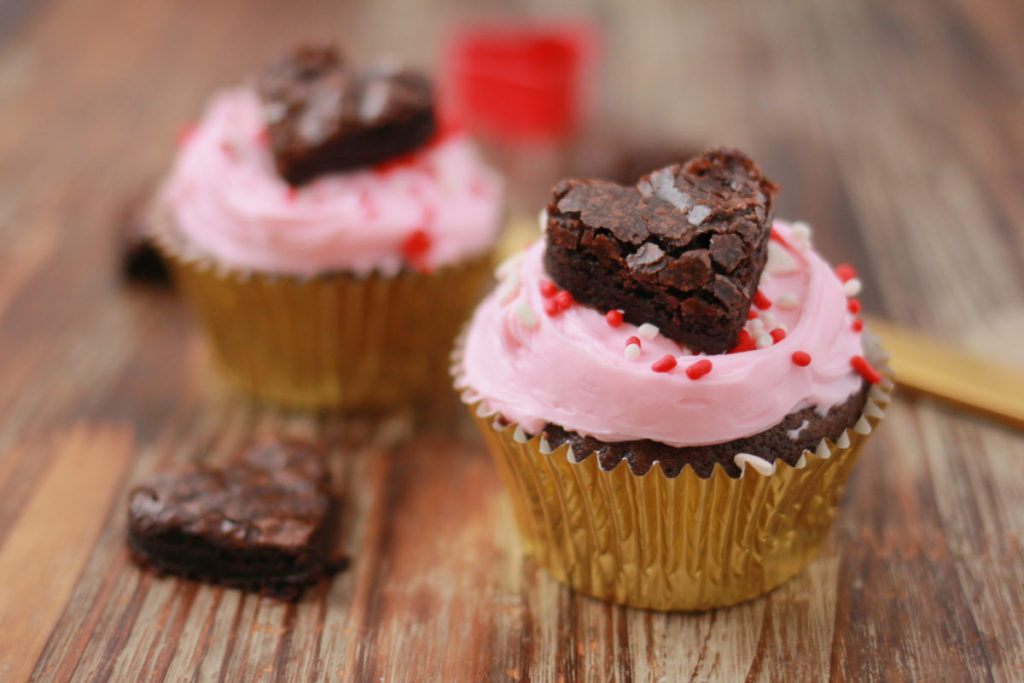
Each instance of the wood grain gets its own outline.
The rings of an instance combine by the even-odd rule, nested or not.
[[[189,313],[175,296],[122,286],[117,282],[111,222],[139,190],[166,169],[176,132],[214,87],[232,82],[297,39],[333,35],[358,56],[387,52],[429,66],[451,21],[493,10],[522,16],[579,11],[607,32],[594,113],[583,144],[597,144],[600,132],[743,146],[783,185],[779,214],[812,222],[815,244],[831,261],[852,261],[866,282],[865,308],[1002,362],[1024,364],[1024,89],[1024,6],[1012,0],[959,0],[637,3],[606,0],[305,2],[52,0],[0,11],[0,549],[0,680],[502,680],[513,681],[892,680],[1020,680],[1024,675],[1024,440],[1020,433],[908,394],[898,399],[855,470],[830,541],[808,570],[761,600],[705,614],[662,614],[622,609],[572,594],[545,575],[522,550],[502,487],[472,425],[445,386],[427,410],[377,419],[287,415],[245,402],[221,387]],[[125,495],[130,484],[163,466],[195,460],[221,461],[262,433],[318,439],[331,452],[347,571],[313,589],[294,606],[139,572],[123,549]],[[563,163],[549,152],[515,151],[511,176],[514,210],[532,214]]]

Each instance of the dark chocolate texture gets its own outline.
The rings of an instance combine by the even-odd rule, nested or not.
[[[738,151],[721,148],[646,175],[633,187],[605,181],[566,180],[556,185],[548,208],[547,243],[544,259],[546,270],[558,286],[569,291],[575,300],[603,311],[621,308],[625,320],[634,324],[653,323],[665,335],[694,350],[712,354],[732,349],[743,326],[765,264],[772,219],[772,199],[777,185],[764,178],[755,163]]]
[[[236,461],[221,469],[195,465],[179,473],[158,473],[134,488],[129,497],[128,544],[135,561],[160,573],[170,573],[284,598],[297,598],[303,588],[332,573],[337,564],[332,558],[334,504],[328,488],[329,476],[323,459],[313,447],[295,442],[271,442],[248,449]]]
[[[269,67],[258,78],[257,88],[264,110],[270,142],[278,172],[291,184],[300,185],[321,174],[371,166],[404,154],[422,146],[434,135],[436,129],[432,89],[428,79],[419,73],[383,66],[355,69],[349,68],[333,47],[303,46]]]
[[[668,477],[677,477],[688,464],[700,478],[710,477],[716,464],[721,466],[730,477],[739,477],[740,470],[732,459],[736,453],[750,453],[771,462],[778,460],[794,465],[805,450],[814,451],[822,438],[837,439],[844,430],[853,426],[862,414],[869,387],[865,381],[860,390],[822,416],[812,407],[790,413],[777,425],[756,435],[718,444],[703,446],[675,447],[649,440],[638,440],[619,442],[604,442],[592,437],[585,437],[550,423],[545,426],[544,432],[552,449],[569,442],[576,457],[597,457],[602,468],[609,471],[625,459],[633,474],[644,475],[656,462]]]

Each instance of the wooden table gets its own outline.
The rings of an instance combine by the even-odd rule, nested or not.
[[[613,680],[1021,680],[1024,676],[1024,439],[1020,433],[922,401],[900,398],[855,471],[828,547],[806,572],[765,598],[714,613],[668,615],[621,609],[568,593],[522,555],[505,494],[472,426],[451,397],[427,416],[399,415],[385,420],[312,418],[255,407],[224,393],[211,377],[208,357],[188,313],[173,295],[123,287],[117,280],[111,226],[127,200],[168,163],[176,130],[197,113],[204,96],[305,35],[338,35],[356,55],[387,51],[426,65],[438,49],[446,22],[479,8],[479,3],[402,0],[338,3],[55,0],[0,5],[0,481],[0,680],[56,680]],[[1024,6],[1013,0],[907,0],[899,2],[728,2],[709,3],[596,3],[592,15],[609,30],[599,112],[622,130],[736,144],[748,150],[784,186],[779,215],[809,219],[826,256],[855,263],[868,286],[867,308],[1007,363],[1024,361]],[[318,438],[334,450],[344,548],[353,565],[293,605],[139,572],[127,559],[123,544],[126,490],[156,467],[198,459],[218,462],[256,434],[281,432]]]

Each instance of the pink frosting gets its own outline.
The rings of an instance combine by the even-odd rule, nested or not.
[[[385,164],[377,168],[325,175],[293,191],[274,169],[259,102],[253,90],[243,88],[221,92],[213,98],[200,122],[183,142],[173,168],[163,188],[161,205],[187,244],[231,267],[307,276],[331,270],[394,273],[406,263],[402,250],[415,232],[415,267],[429,270],[461,261],[486,251],[495,241],[500,221],[501,182],[497,175],[484,165],[469,141],[461,135],[448,136],[396,164]]]
[[[577,304],[557,315],[546,314],[540,283],[547,278],[542,264],[543,242],[538,242],[503,267],[504,283],[478,307],[465,339],[459,383],[507,419],[520,424],[529,433],[538,433],[547,422],[608,442],[649,438],[675,447],[719,443],[759,433],[779,423],[788,413],[813,405],[821,413],[845,400],[861,386],[861,377],[851,370],[850,357],[862,354],[860,333],[854,331],[842,282],[804,240],[793,237],[788,224],[776,222],[771,256],[759,289],[774,304],[746,326],[757,337],[768,313],[769,329],[783,327],[789,331],[781,341],[754,350],[715,356],[696,355],[663,335],[641,340],[641,355],[631,361],[624,352],[628,337],[642,337],[640,329],[625,322],[615,328],[596,310]],[[702,359],[711,360],[712,370],[698,379],[690,379],[685,368]],[[650,366],[667,354],[679,362],[670,372],[656,373]],[[811,363],[803,368],[792,360],[795,351],[810,353]]]

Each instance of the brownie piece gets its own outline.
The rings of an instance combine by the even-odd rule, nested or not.
[[[304,46],[270,66],[259,77],[257,87],[266,119],[269,138],[278,172],[291,184],[297,185],[325,173],[375,165],[423,146],[435,133],[436,127],[431,84],[422,74],[381,66],[356,70],[348,68],[334,47]]]
[[[853,394],[843,403],[833,407],[823,416],[810,407],[788,414],[778,425],[758,434],[724,443],[703,446],[675,447],[649,440],[637,440],[612,443],[581,435],[550,423],[545,426],[544,433],[553,449],[570,442],[576,457],[596,454],[603,469],[610,470],[624,459],[635,474],[643,475],[657,462],[668,477],[677,477],[688,464],[701,478],[711,477],[715,464],[721,465],[729,476],[738,477],[741,471],[732,459],[736,453],[751,453],[770,462],[781,460],[793,466],[805,450],[814,450],[823,438],[837,439],[842,432],[856,423],[862,413],[870,385],[865,381],[861,389]]]
[[[751,305],[766,259],[772,219],[772,199],[778,186],[763,177],[757,165],[738,150],[718,148],[681,164],[670,165],[641,178],[634,187],[601,180],[566,180],[556,185],[548,208],[547,245],[544,257],[545,269],[558,286],[569,291],[576,301],[601,310],[622,309],[625,320],[634,324],[653,323],[663,334],[701,353],[723,353],[734,347]]]
[[[330,559],[333,536],[334,503],[328,488],[329,475],[321,455],[312,447],[296,442],[271,442],[245,450],[237,460],[221,469],[195,465],[177,473],[158,473],[134,488],[129,498],[128,546],[137,563],[156,570],[293,600],[306,586],[333,572],[337,564]]]

